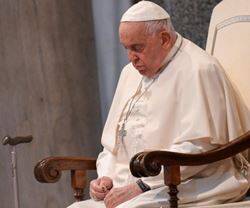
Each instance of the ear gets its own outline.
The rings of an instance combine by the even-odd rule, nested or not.
[[[168,49],[171,41],[170,42],[171,38],[171,37],[169,33],[165,31],[163,31],[159,34],[161,35],[162,44],[163,48]]]

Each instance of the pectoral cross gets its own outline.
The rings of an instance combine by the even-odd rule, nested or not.
[[[121,129],[120,129],[118,134],[120,139],[123,140],[123,138],[127,135],[127,131],[125,129],[125,123],[123,123]]]

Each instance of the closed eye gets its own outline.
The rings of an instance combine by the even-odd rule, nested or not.
[[[125,46],[124,44],[124,48],[127,50],[130,50],[138,53],[142,52],[144,50],[145,46],[144,44],[134,44],[130,46]]]
[[[136,52],[142,52],[144,50],[145,46],[142,44],[135,44],[131,46],[131,50],[135,51]]]

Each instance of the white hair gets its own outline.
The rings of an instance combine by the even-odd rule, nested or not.
[[[143,24],[145,24],[145,29],[147,34],[152,35],[153,35],[163,30],[165,30],[170,34],[176,33],[175,32],[175,30],[170,19],[165,19],[161,20],[157,20],[147,21]]]

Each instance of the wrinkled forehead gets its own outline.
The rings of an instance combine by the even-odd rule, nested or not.
[[[136,38],[142,39],[146,39],[148,35],[147,36],[146,31],[145,22],[122,22],[120,23],[119,32],[120,40],[122,41],[124,39],[138,39]]]

